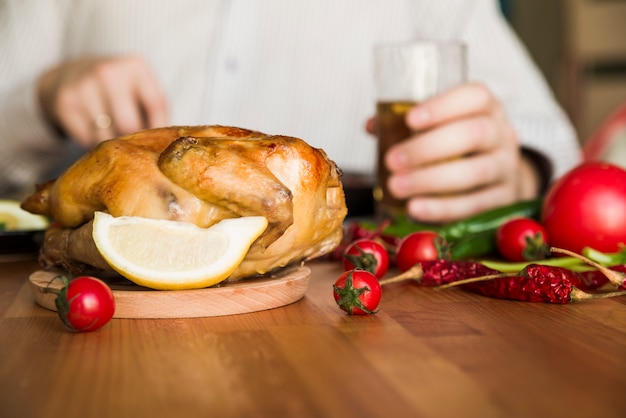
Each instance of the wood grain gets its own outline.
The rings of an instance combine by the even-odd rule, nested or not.
[[[223,417],[509,417],[623,418],[626,412],[626,297],[588,301],[564,306],[496,300],[453,289],[439,291],[407,283],[384,286],[381,309],[376,315],[352,317],[341,312],[332,298],[332,284],[342,270],[337,263],[311,263],[310,286],[301,300],[283,307],[246,314],[186,319],[115,319],[95,333],[71,333],[64,328],[55,313],[36,305],[27,277],[38,268],[34,261],[0,262],[0,415],[4,418],[41,417]]]
[[[301,299],[308,288],[310,269],[304,265],[286,269],[272,276],[222,284],[210,288],[193,290],[162,291],[143,288],[126,281],[109,282],[115,299],[116,306],[114,318],[190,318],[240,314],[281,307]],[[29,280],[36,303],[45,308],[56,311],[55,301],[56,294],[48,290],[60,290],[64,284],[59,280],[53,280],[63,273],[57,270],[37,270],[30,275]]]

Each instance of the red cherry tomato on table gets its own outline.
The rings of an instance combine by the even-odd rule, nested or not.
[[[73,331],[93,331],[105,325],[113,316],[115,309],[115,302],[113,294],[107,284],[97,278],[89,276],[80,276],[69,281],[65,278],[61,278],[66,284],[58,293],[55,302],[59,316],[66,326]]]
[[[552,246],[563,248],[579,253],[587,246],[603,252],[616,252],[620,250],[620,244],[626,243],[626,169],[604,162],[591,162],[582,164],[565,174],[550,187],[544,199],[542,210],[542,224],[546,227]]]
[[[397,266],[402,272],[406,271],[418,263],[424,261],[432,261],[440,259],[449,259],[449,246],[445,240],[440,235],[433,231],[418,231],[408,235],[401,240],[397,250],[395,258]]]
[[[378,242],[368,239],[361,239],[354,242],[347,247],[343,256],[343,263],[345,270],[351,270],[356,268],[368,271],[377,277],[382,278],[388,270],[389,264],[389,255],[385,247]]]
[[[338,278],[333,286],[333,296],[339,307],[350,315],[375,314],[382,295],[382,289],[376,276],[369,272],[364,270],[355,269],[346,271]]]
[[[510,261],[531,261],[545,259],[549,254],[548,239],[548,235],[544,226],[537,221],[531,218],[516,218],[508,221],[501,225],[496,232],[496,242],[497,248],[501,256]]]

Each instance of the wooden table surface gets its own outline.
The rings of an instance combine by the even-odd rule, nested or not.
[[[96,333],[72,333],[65,330],[55,313],[35,305],[27,277],[38,267],[33,257],[0,263],[0,417],[184,417],[510,417],[626,417],[626,297],[596,300],[567,305],[535,304],[491,299],[454,289],[436,291],[407,282],[385,286],[381,310],[374,316],[350,317],[341,312],[332,299],[332,284],[341,271],[337,264],[313,262],[311,283],[303,299],[286,307],[249,314],[195,319],[115,319]]]

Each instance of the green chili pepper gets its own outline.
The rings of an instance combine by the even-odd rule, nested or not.
[[[594,269],[582,261],[574,257],[556,257],[542,260],[537,260],[521,262],[514,262],[491,260],[480,260],[480,263],[492,269],[505,273],[514,273],[519,272],[531,264],[543,265],[555,267],[562,267],[570,270],[579,272],[592,270]]]
[[[514,218],[525,217],[539,219],[542,202],[540,199],[523,201],[489,210],[456,222],[440,225],[415,222],[405,217],[395,219],[382,231],[382,235],[391,237],[402,238],[414,232],[428,230],[436,232],[442,236],[451,246],[451,259],[464,259],[480,257],[496,253],[496,244],[495,235],[498,228],[507,221]],[[377,225],[373,223],[360,223],[365,229],[376,230]]]
[[[495,232],[488,230],[469,235],[465,238],[456,241],[451,244],[451,260],[460,260],[474,258],[493,254],[496,250]]]
[[[494,233],[503,223],[511,219],[521,217],[538,218],[541,210],[541,200],[537,199],[536,200],[522,201],[490,210],[454,223],[447,224],[441,227],[438,232],[449,241],[452,242],[463,239],[469,235],[490,231]]]
[[[537,199],[535,200],[521,201],[513,204],[492,209],[456,222],[441,225],[437,225],[414,222],[406,218],[396,219],[383,231],[384,235],[403,237],[413,232],[424,230],[432,230],[437,232],[449,242],[452,243],[466,239],[471,235],[477,234],[490,231],[494,233],[498,227],[508,220],[519,217],[539,218],[541,206],[541,200]]]

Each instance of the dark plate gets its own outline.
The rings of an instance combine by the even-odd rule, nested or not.
[[[0,231],[0,254],[13,254],[37,252],[42,244],[45,230],[17,230],[15,231]]]

